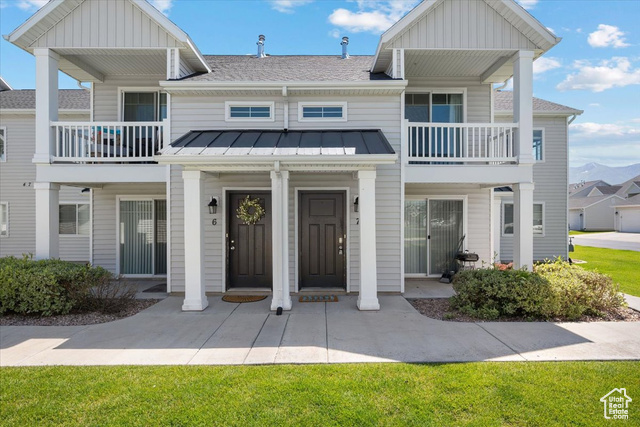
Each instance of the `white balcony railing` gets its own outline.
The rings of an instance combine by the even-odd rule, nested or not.
[[[164,122],[92,122],[88,123],[76,122],[51,122],[54,132],[54,143],[53,162],[90,163],[117,162],[152,162],[154,155],[170,141],[168,123]]]
[[[407,122],[407,160],[409,164],[449,164],[480,163],[491,164],[516,163],[517,159],[514,150],[514,138],[518,125],[513,123],[503,124],[449,123],[425,123]]]

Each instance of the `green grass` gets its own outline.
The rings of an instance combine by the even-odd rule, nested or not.
[[[615,387],[625,387],[634,400],[630,407],[630,418],[624,425],[637,424],[640,420],[640,405],[634,404],[640,395],[640,362],[585,362],[537,363],[513,362],[507,363],[430,364],[426,365],[396,364],[229,367],[62,367],[6,368],[0,370],[1,424],[16,426],[39,425],[305,425],[314,426],[337,425],[479,425],[557,426],[576,425],[606,425],[600,398]]]
[[[588,270],[597,270],[602,273],[608,274],[613,278],[615,282],[619,283],[623,292],[636,296],[640,296],[640,252],[635,251],[610,249],[582,246],[575,246],[575,252],[569,254],[572,259],[588,261],[586,264],[580,264],[580,266]]]
[[[569,233],[569,235],[577,235],[592,234],[609,232],[611,231],[586,231],[570,230]]]

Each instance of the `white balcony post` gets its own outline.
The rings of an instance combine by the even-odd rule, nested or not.
[[[531,164],[534,162],[533,155],[533,108],[532,104],[533,90],[533,59],[534,53],[531,51],[520,51],[515,55],[514,62],[513,93],[514,122],[519,124],[515,148],[517,150],[518,160],[520,164]]]
[[[272,195],[272,251],[273,289],[271,306],[271,310],[277,310],[278,306],[285,310],[290,310],[292,306],[292,301],[290,296],[289,273],[289,249],[288,245],[289,239],[288,214],[289,171],[271,171]]]
[[[59,55],[47,48],[35,48],[34,53],[36,60],[36,122],[35,126],[36,136],[36,144],[35,153],[33,159],[33,163],[50,163],[54,152],[53,148],[54,132],[51,126],[51,121],[58,121],[58,67]]]
[[[513,209],[514,231],[514,240],[513,259],[515,268],[520,268],[525,267],[531,271],[533,267],[533,197],[534,183],[520,183],[513,185],[514,200]]]
[[[162,120],[163,126],[162,131],[163,137],[162,146],[159,148],[162,149],[169,146],[171,142],[171,135],[170,122],[168,118],[166,118]]]
[[[377,296],[377,261],[376,238],[376,202],[375,187],[376,171],[358,171],[357,175],[358,179],[359,192],[358,196],[360,221],[360,290],[357,305],[360,310],[379,310],[380,306]]]
[[[185,265],[185,297],[182,308],[183,311],[202,311],[209,305],[206,296],[203,270],[204,266],[204,241],[203,213],[204,205],[202,196],[204,172],[199,171],[183,171],[184,191],[184,229]]]
[[[35,259],[42,259],[59,258],[59,192],[60,186],[49,182],[34,182],[36,207],[35,205],[36,220],[35,225],[36,236]]]

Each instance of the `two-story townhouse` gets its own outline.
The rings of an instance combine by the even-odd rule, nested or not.
[[[59,184],[72,184],[92,189],[91,259],[117,273],[132,276],[167,275],[168,291],[186,294],[182,310],[201,310],[207,307],[206,292],[272,291],[272,309],[292,307],[291,293],[340,290],[358,294],[358,309],[378,310],[378,292],[403,292],[405,276],[437,276],[449,269],[458,246],[472,251],[489,263],[496,248],[494,188],[511,187],[513,200],[509,211],[513,222],[512,255],[515,265],[531,268],[534,260],[534,163],[533,62],[560,41],[514,1],[424,1],[382,35],[374,56],[348,56],[348,38],[342,40],[342,56],[278,56],[265,54],[265,37],[259,37],[256,56],[203,56],[186,33],[143,0],[56,0],[47,4],[6,39],[36,56],[36,221],[36,257],[58,257],[57,231]],[[56,98],[58,70],[91,85],[91,121],[80,125],[59,120]],[[496,123],[493,85],[514,77],[511,121]],[[544,256],[566,255],[566,232],[553,242]],[[566,224],[566,174],[558,187],[565,196],[565,212],[555,220]],[[556,148],[566,158],[566,139]],[[544,221],[563,209],[553,207]]]
[[[35,150],[35,90],[14,90],[8,85],[0,84],[4,90],[0,91],[0,257],[9,256],[21,256],[25,254],[35,254],[35,242],[36,238],[35,221],[36,212],[33,186],[36,181],[36,165],[32,162]],[[59,224],[58,228],[59,256],[62,260],[85,262],[89,262],[90,230],[90,211],[91,195],[90,190],[79,187],[61,186],[59,196]],[[77,123],[89,121],[89,102],[90,94],[88,90],[64,90],[59,90],[58,103],[60,118],[66,121]]]

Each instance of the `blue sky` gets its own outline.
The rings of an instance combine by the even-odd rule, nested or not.
[[[570,160],[572,167],[594,161],[615,167],[640,162],[640,29],[638,25],[640,14],[640,0],[577,1],[573,0],[520,0],[521,4],[564,41],[536,62],[534,91],[536,96],[584,110],[584,114],[575,121],[570,130]],[[266,52],[272,54],[336,54],[340,52],[339,37],[350,36],[350,54],[374,54],[381,33],[417,4],[417,0],[340,1],[318,0],[231,1],[189,0],[150,0],[154,5],[188,33],[204,54],[241,54],[254,53],[258,34],[266,34]],[[35,84],[35,65],[31,55],[2,40],[0,44],[0,74],[15,88],[33,88]],[[8,34],[44,4],[47,0],[0,0],[0,34]],[[76,88],[76,81],[61,75],[61,88]]]

